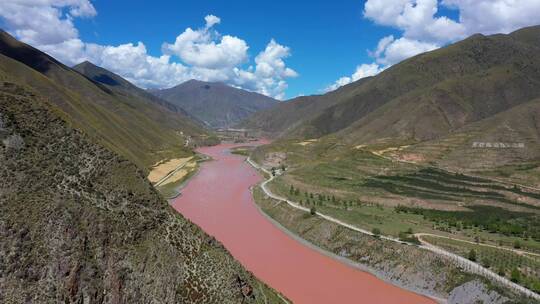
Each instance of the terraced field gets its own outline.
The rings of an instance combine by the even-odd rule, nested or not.
[[[537,193],[524,190],[517,186],[511,187],[504,186],[487,179],[469,176],[461,174],[452,174],[445,171],[432,168],[423,168],[415,172],[403,175],[383,175],[366,178],[362,186],[382,189],[390,193],[412,197],[453,201],[470,202],[488,201],[505,204],[515,205],[529,208],[540,209],[540,193]]]

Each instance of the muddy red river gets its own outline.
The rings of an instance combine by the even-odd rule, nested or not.
[[[230,154],[229,149],[235,146],[241,146],[246,144],[222,144],[217,146],[200,148],[198,152],[211,156],[213,160],[202,164],[199,172],[182,191],[182,195],[173,201],[174,208],[224,244],[231,254],[260,279],[296,303],[306,303],[311,304],[326,303],[435,303],[430,299],[402,289],[385,282],[368,273],[356,269],[307,246],[294,239],[272,223],[259,211],[252,198],[250,187],[260,182],[262,178],[255,169],[245,162],[245,158],[237,155]]]

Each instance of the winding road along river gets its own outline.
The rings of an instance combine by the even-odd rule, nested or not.
[[[236,259],[263,281],[283,294],[295,303],[303,304],[334,303],[434,303],[433,300],[399,288],[383,281],[370,274],[357,269],[325,255],[297,241],[270,222],[256,207],[249,189],[263,179],[254,168],[244,162],[245,158],[240,156],[231,154],[229,150],[236,146],[245,146],[245,144],[222,144],[217,146],[200,148],[198,152],[211,156],[213,160],[202,164],[200,171],[183,190],[182,195],[171,202],[174,208],[224,244]]]

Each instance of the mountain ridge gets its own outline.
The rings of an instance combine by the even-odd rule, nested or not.
[[[183,108],[192,115],[205,122],[207,126],[214,128],[225,128],[233,126],[243,119],[256,112],[273,106],[279,102],[270,97],[254,92],[252,92],[229,86],[222,82],[208,82],[192,79],[171,88],[158,90],[150,90],[151,93],[176,105]]]
[[[0,69],[5,72],[3,77],[17,83],[26,85],[39,92],[60,108],[71,122],[114,151],[118,152],[139,165],[146,168],[161,160],[172,157],[192,154],[192,149],[184,144],[189,138],[207,137],[209,133],[182,112],[169,106],[164,101],[159,104],[153,96],[149,99],[141,89],[135,89],[125,84],[132,89],[121,91],[117,88],[92,80],[79,72],[62,64],[50,56],[30,46],[18,41],[5,32],[0,32]]]
[[[488,69],[505,64],[516,65],[531,69],[531,61],[527,58],[534,58],[539,44],[533,33],[540,31],[540,26],[535,26],[519,30],[511,34],[486,36],[478,34],[449,46],[440,49],[415,56],[391,67],[376,76],[358,81],[323,95],[304,97],[316,106],[302,105],[302,99],[296,99],[269,110],[260,112],[241,124],[243,127],[261,128],[277,135],[308,138],[318,137],[337,132],[349,127],[386,103],[409,94],[421,93],[421,88],[426,89],[451,78],[460,77],[470,73],[482,73]],[[306,107],[303,116],[295,120],[287,118],[287,114],[293,116],[291,109]],[[534,61],[531,73],[538,74],[535,70],[538,63]],[[536,92],[529,95],[529,99],[535,96]],[[525,102],[528,99],[523,96]]]
[[[72,67],[72,69],[78,72],[92,81],[97,83],[99,85],[104,85],[109,89],[123,95],[133,95],[152,102],[165,108],[173,112],[176,112],[184,116],[185,116],[201,125],[205,124],[190,114],[182,108],[156,96],[145,90],[136,86],[120,76],[89,61],[85,61]]]

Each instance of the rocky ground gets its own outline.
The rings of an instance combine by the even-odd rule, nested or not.
[[[92,142],[83,134],[67,125],[59,112],[33,93],[11,83],[2,82],[0,86],[0,240],[0,303],[274,303],[281,302],[277,294],[250,274],[214,239],[205,234],[196,226],[172,210],[146,179],[143,171],[123,158]]]

